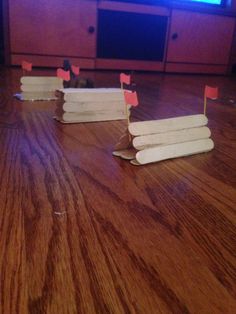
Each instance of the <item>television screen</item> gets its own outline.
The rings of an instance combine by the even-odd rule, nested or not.
[[[174,1],[168,0],[109,0],[111,1],[128,2],[132,3],[147,4],[157,5],[160,4],[173,2],[176,3],[199,3],[213,5],[223,5],[225,2],[225,0],[172,0]]]
[[[209,4],[220,5],[222,4],[222,0],[182,0],[184,1],[180,0],[178,1],[183,2],[192,2],[205,3]]]

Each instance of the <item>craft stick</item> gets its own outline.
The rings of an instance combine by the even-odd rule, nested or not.
[[[119,117],[123,119],[126,119],[126,115],[124,111],[124,108],[115,110],[91,110],[80,112],[65,112],[59,108],[57,106],[56,111],[58,110],[58,112],[61,111],[61,114],[62,112],[64,118],[69,119],[76,117],[80,118],[80,116],[83,120],[83,117],[92,117],[99,116],[104,117],[102,116],[113,117]]]
[[[156,162],[168,159],[180,157],[205,152],[207,152],[213,149],[214,145],[213,141],[210,139],[201,139],[203,140],[192,141],[183,143],[179,143],[170,145],[162,146],[157,146],[150,148],[137,152],[136,156],[136,160],[141,164],[145,164],[149,163]]]
[[[57,85],[46,84],[42,84],[28,85],[22,84],[21,87],[21,91],[26,92],[31,92],[46,91],[44,92],[49,91],[55,91],[57,90],[59,86]]]
[[[55,100],[58,98],[54,95],[56,94],[52,91],[47,92],[49,91],[45,92],[22,92],[21,95],[21,99],[24,100]]]
[[[135,159],[134,159],[129,162],[133,165],[140,166],[141,164]]]
[[[62,105],[63,110],[66,112],[82,113],[88,111],[97,111],[104,110],[111,111],[115,111],[119,110],[120,111],[124,111],[124,102],[119,101],[113,102],[105,102],[101,101],[95,102],[79,102],[78,103],[74,102],[67,102],[63,104]]]
[[[129,108],[128,104],[125,104],[126,115],[127,119],[127,125],[131,124],[130,123],[129,112],[128,106]]]
[[[127,125],[131,124],[130,123],[129,116],[128,106],[126,102],[125,102],[124,106],[125,104],[125,109],[127,121]],[[123,82],[121,82],[121,90],[123,91],[124,90],[123,86]]]
[[[81,94],[85,94],[83,93],[90,94],[102,95],[105,94],[113,94],[118,92],[122,97],[123,95],[123,91],[120,89],[122,88],[63,88],[59,90],[66,95],[70,95],[75,94],[79,96]]]
[[[198,127],[200,128],[195,127],[197,128],[184,129],[182,130],[172,131],[164,133],[160,133],[135,137],[133,140],[133,146],[138,150],[142,150],[146,148],[158,145],[167,145],[184,142],[196,140],[200,139],[209,138],[211,134],[211,133],[208,127]]]
[[[114,151],[122,150],[126,149],[130,147],[132,147],[132,142],[130,140],[130,136],[128,130],[129,129],[127,129],[124,134],[120,137],[119,141],[115,146]]]
[[[102,111],[100,112],[94,112],[79,114],[81,113],[65,113],[61,115],[57,115],[56,114],[55,119],[63,123],[71,123],[90,122],[108,121],[115,120],[122,120],[126,118],[124,112],[120,111],[114,112],[110,112]]]
[[[206,116],[202,114],[198,114],[200,115],[195,115],[180,117],[165,119],[148,121],[140,122],[135,122],[131,123],[128,127],[130,133],[134,136],[153,134],[166,132],[190,128],[203,126],[207,124],[208,120]]]
[[[76,91],[68,89],[69,90],[64,93],[64,98],[65,102],[84,102],[95,101],[99,100],[112,102],[113,101],[122,101],[124,104],[124,97],[123,93],[121,89],[117,89],[101,88],[102,89],[96,88],[87,89],[83,88],[85,89],[77,89]]]
[[[62,80],[59,78],[54,76],[50,77],[51,76],[46,77],[42,76],[22,76],[20,80],[21,84],[26,85],[45,85],[49,84],[53,85],[57,85],[59,90],[60,89],[63,88]]]
[[[136,154],[136,150],[134,148],[130,148],[128,149],[121,150],[117,151],[114,151],[113,154],[115,156],[120,157],[127,160],[133,160],[135,158]]]

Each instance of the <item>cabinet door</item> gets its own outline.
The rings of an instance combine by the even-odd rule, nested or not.
[[[10,33],[11,53],[22,53],[59,56],[84,57],[91,58],[95,57],[96,51],[96,24],[97,4],[96,0],[9,0]]]
[[[202,64],[213,64],[224,65],[228,64],[230,51],[234,29],[235,19],[230,17],[192,12],[176,10],[174,10],[171,19],[171,27],[169,37],[168,45],[167,62],[176,62]]]

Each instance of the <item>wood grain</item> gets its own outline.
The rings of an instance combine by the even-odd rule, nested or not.
[[[127,313],[149,314],[170,313],[233,314],[236,307],[236,228],[235,206],[236,202],[236,104],[235,78],[215,76],[188,76],[135,73],[133,79],[139,95],[140,105],[131,111],[131,121],[164,118],[201,113],[203,108],[203,92],[205,84],[219,86],[221,93],[220,101],[209,101],[208,106],[209,125],[216,148],[209,153],[137,167],[112,156],[113,147],[125,130],[127,124],[123,121],[68,125],[62,125],[52,119],[56,106],[56,102],[19,102],[11,96],[20,89],[21,70],[16,69],[1,69],[0,82],[0,172],[0,313],[6,314],[13,313],[78,313],[82,314]],[[92,77],[97,87],[119,87],[119,74],[115,72],[82,72],[83,76]],[[54,72],[39,70],[34,75],[52,74]]]
[[[31,54],[33,59],[37,55],[42,55],[41,62],[48,66],[50,63],[45,57],[49,56],[60,57],[64,56],[77,58],[79,57],[94,58],[96,54],[96,35],[97,13],[97,2],[93,0],[89,1],[81,0],[77,1],[67,0],[67,4],[62,0],[58,0],[56,6],[54,1],[50,0],[39,0],[38,3],[26,0],[22,4],[17,0],[9,0],[9,14],[10,36],[11,54]],[[95,27],[94,33],[90,34],[87,29],[91,26]],[[34,60],[29,57],[29,60]],[[44,64],[37,64],[42,66]],[[15,56],[15,62],[17,62]]]
[[[233,35],[235,24],[235,19],[232,17],[221,16],[178,10],[173,10],[172,13],[171,24],[169,36],[169,41],[167,57],[167,62],[174,62],[203,64],[216,65],[226,65],[228,64]],[[172,39],[173,34],[177,34],[177,39]],[[219,51],[218,47],[222,47]]]

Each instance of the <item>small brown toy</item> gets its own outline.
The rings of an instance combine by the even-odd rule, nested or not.
[[[63,69],[66,71],[70,71],[70,81],[63,81],[63,84],[64,88],[94,88],[94,83],[91,79],[87,78],[81,78],[73,73],[71,65],[69,60],[65,59],[63,63]]]

